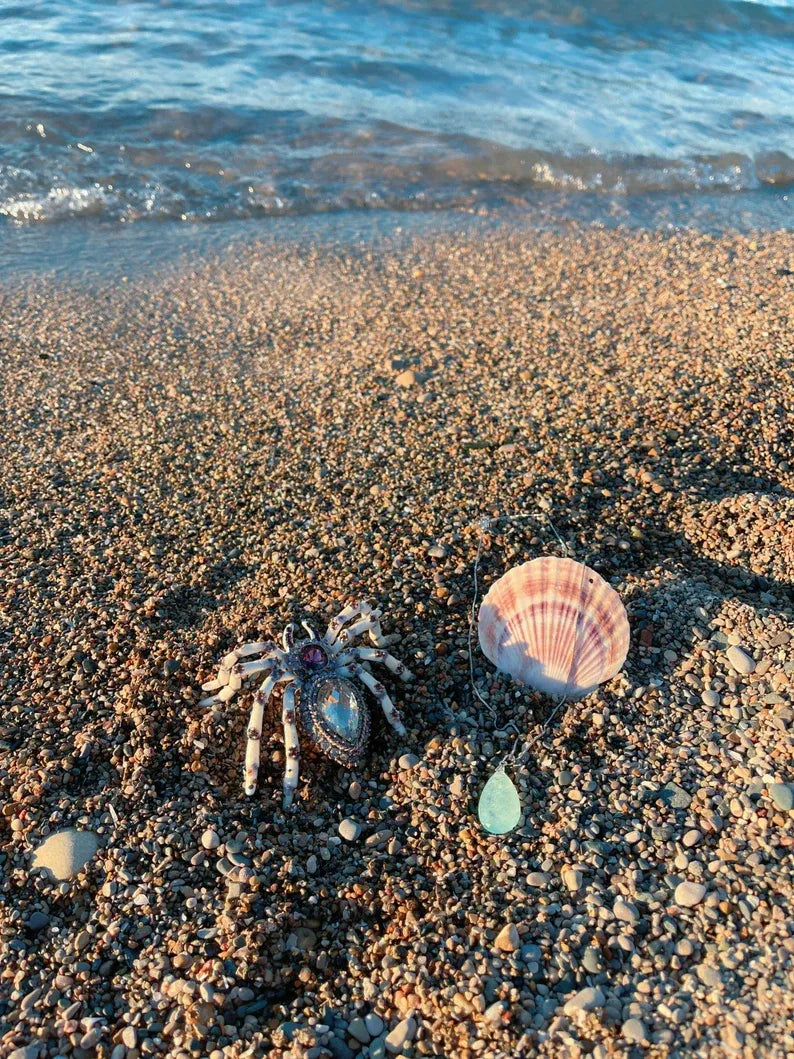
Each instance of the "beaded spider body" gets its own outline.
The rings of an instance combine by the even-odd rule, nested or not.
[[[348,607],[331,621],[324,636],[319,636],[306,622],[301,624],[309,638],[296,640],[296,626],[291,624],[284,630],[281,649],[274,641],[244,644],[223,657],[218,677],[202,686],[203,690],[215,693],[202,700],[202,706],[230,700],[248,678],[258,673],[267,674],[255,696],[248,727],[244,782],[247,796],[256,791],[264,708],[277,683],[285,684],[282,712],[286,758],[284,785],[284,808],[291,804],[299,773],[298,719],[314,746],[329,758],[351,768],[365,755],[371,724],[368,705],[353,681],[357,680],[371,691],[392,727],[402,735],[406,731],[384,686],[360,663],[379,662],[405,681],[413,678],[404,665],[383,649],[388,642],[380,630],[380,613],[364,602]],[[366,633],[375,647],[353,647],[353,640]]]

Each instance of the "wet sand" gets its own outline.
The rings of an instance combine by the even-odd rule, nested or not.
[[[35,280],[0,294],[0,335],[6,413],[1,428],[0,776],[3,958],[0,962],[0,1051],[17,1056],[370,1056],[785,1055],[794,1052],[792,750],[794,526],[794,238],[789,234],[722,236],[576,231],[445,235],[392,248],[246,248],[125,282]],[[532,735],[554,704],[496,677],[478,651],[475,668],[496,720],[470,694],[466,640],[481,516],[532,515],[487,535],[480,574],[484,588],[516,561],[559,550],[544,511],[577,557],[588,561],[621,592],[631,617],[632,645],[624,672],[558,718],[519,779],[525,815],[518,831],[499,839],[482,834],[473,812],[481,786],[512,743],[507,721]],[[383,676],[409,731],[400,739],[377,717],[368,762],[349,773],[304,749],[296,804],[281,811],[284,758],[278,695],[266,713],[258,793],[245,799],[241,780],[251,691],[211,708],[199,707],[200,689],[235,643],[278,636],[288,620],[324,621],[362,596],[378,601],[394,653],[418,674],[413,686]],[[32,850],[66,827],[98,833],[99,850],[72,880],[32,869]]]

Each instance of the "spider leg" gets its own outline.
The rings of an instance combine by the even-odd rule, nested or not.
[[[405,729],[400,719],[396,709],[385,688],[376,678],[357,663],[353,663],[348,667],[350,672],[357,677],[371,690],[378,701],[388,721],[399,734],[404,735]]]
[[[282,659],[282,653],[275,648],[261,659],[246,663],[234,662],[229,670],[222,666],[216,679],[201,686],[203,691],[213,691],[217,693],[201,700],[199,704],[203,706],[211,705],[217,702],[228,702],[241,687],[244,680],[259,672],[272,669],[278,665]]]
[[[337,642],[333,648],[334,652],[346,648],[360,635],[367,632],[372,643],[381,648],[400,638],[395,635],[388,637],[383,635],[379,619],[379,612],[373,612],[372,614],[364,617],[340,632]]]
[[[382,663],[393,673],[399,676],[402,680],[407,681],[414,679],[413,675],[402,662],[381,648],[371,648],[357,647],[349,649],[337,658],[337,665],[344,665],[354,660],[373,661]]]
[[[285,756],[286,760],[283,784],[283,808],[287,809],[292,802],[294,792],[298,784],[299,772],[299,760],[300,754],[295,709],[295,686],[291,684],[284,689],[282,716],[284,732]]]
[[[337,641],[343,626],[356,619],[366,617],[377,622],[381,612],[373,610],[372,605],[365,601],[350,605],[343,610],[329,623],[324,637],[325,641],[335,654],[341,648]]]
[[[269,673],[255,695],[248,726],[244,778],[246,795],[250,796],[255,793],[259,768],[261,735],[264,711],[265,706],[276,684],[280,682],[294,680],[294,675],[276,670]]]

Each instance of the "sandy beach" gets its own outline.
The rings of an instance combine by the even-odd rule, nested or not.
[[[0,429],[0,704],[0,925],[0,1054],[25,1059],[48,1056],[299,1057],[729,1056],[782,1057],[794,1054],[794,754],[792,692],[794,685],[794,236],[631,233],[586,229],[544,234],[504,229],[359,247],[246,245],[122,282],[36,279],[0,292],[0,336],[5,412]],[[532,736],[554,704],[496,675],[477,650],[476,673],[496,717],[472,697],[466,644],[481,517],[528,515],[487,535],[480,572],[483,589],[515,562],[560,550],[547,522],[623,596],[633,635],[625,670],[582,702],[566,706],[518,779],[525,813],[519,829],[500,838],[484,834],[474,815],[480,788],[513,742],[507,723]],[[378,717],[366,766],[348,772],[304,748],[296,804],[282,811],[283,746],[278,695],[266,713],[258,793],[246,799],[241,786],[250,691],[223,705],[200,707],[201,687],[237,642],[277,637],[289,620],[325,621],[361,597],[378,602],[394,651],[418,676],[412,686],[384,677],[409,731],[400,739]],[[98,849],[75,876],[58,879],[33,866],[33,853],[48,835],[70,828],[98,835]]]

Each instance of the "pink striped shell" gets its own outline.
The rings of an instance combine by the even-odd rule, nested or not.
[[[555,698],[581,699],[618,672],[625,661],[629,644],[629,626],[626,611],[618,594],[592,569],[570,559],[541,557],[511,569],[491,586],[480,607],[478,621],[479,642],[486,657],[502,672]]]

